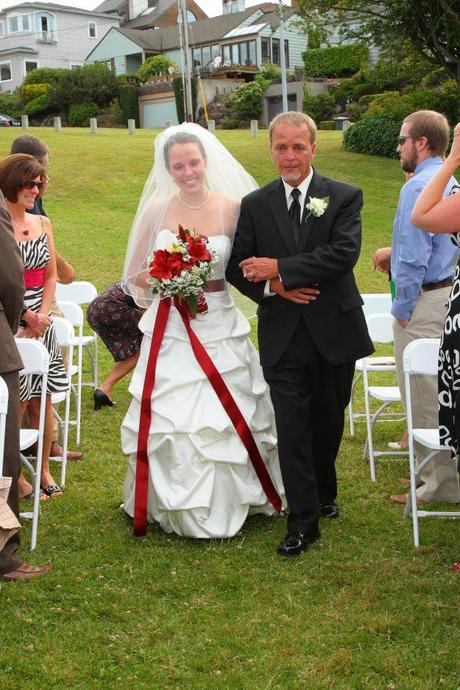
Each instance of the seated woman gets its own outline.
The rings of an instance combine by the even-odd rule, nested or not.
[[[0,187],[5,197],[7,208],[11,218],[16,240],[20,249],[25,269],[24,275],[26,288],[22,325],[17,337],[41,338],[49,353],[50,357],[46,405],[41,483],[45,496],[62,495],[62,490],[55,482],[50,472],[49,461],[53,430],[53,418],[51,404],[51,393],[66,391],[69,385],[50,315],[50,308],[54,298],[56,282],[56,264],[52,229],[50,221],[44,217],[27,213],[33,206],[42,186],[45,173],[43,165],[33,157],[27,154],[16,154],[6,157],[0,164]],[[34,376],[20,376],[20,397],[23,409],[29,402],[30,418],[33,427],[38,428],[41,390],[41,378]],[[19,482],[19,496],[26,496],[32,492],[32,487],[21,474]]]
[[[115,363],[108,375],[94,392],[94,409],[99,411],[102,406],[113,406],[112,391],[114,385],[134,368],[138,360],[140,347],[143,335],[138,328],[138,324],[143,312],[136,304],[130,295],[126,294],[122,288],[120,282],[116,282],[95,298],[88,307],[87,314],[87,319],[90,326],[101,338],[114,359]]]

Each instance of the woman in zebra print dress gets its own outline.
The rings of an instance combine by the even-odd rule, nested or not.
[[[50,360],[47,391],[43,459],[41,482],[45,495],[49,496],[61,494],[62,490],[53,479],[49,466],[49,459],[53,429],[53,421],[51,403],[51,394],[67,390],[69,384],[67,378],[49,311],[54,297],[56,282],[56,264],[52,228],[48,218],[27,213],[31,209],[42,187],[45,174],[44,166],[33,157],[25,154],[14,154],[4,159],[0,164],[0,187],[3,191],[17,241],[21,252],[25,270],[24,274],[26,289],[19,337],[40,338],[49,352]],[[23,410],[28,402],[32,426],[38,427],[41,386],[39,376],[20,376],[20,396]],[[28,495],[32,490],[31,485],[21,476],[19,483],[19,495]]]
[[[456,269],[440,346],[438,386],[439,420],[441,444],[452,451],[452,455],[458,458],[460,451],[460,261]],[[460,123],[455,126],[451,151],[438,172],[420,194],[412,215],[412,222],[425,230],[435,233],[450,233],[453,243],[460,247],[460,190],[458,186],[453,188],[450,196],[443,198],[443,192],[450,179],[460,167]]]

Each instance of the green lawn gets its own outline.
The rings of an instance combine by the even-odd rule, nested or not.
[[[26,583],[0,585],[1,608],[0,681],[3,690],[59,688],[137,688],[361,690],[456,690],[460,683],[458,656],[458,575],[449,566],[460,557],[458,522],[435,520],[421,521],[421,549],[413,549],[410,521],[402,519],[402,509],[388,502],[388,494],[400,491],[397,479],[407,473],[406,461],[377,463],[377,483],[371,484],[367,464],[361,460],[364,431],[362,423],[354,440],[345,435],[338,463],[342,518],[322,524],[322,539],[296,560],[281,559],[273,551],[285,532],[285,519],[250,518],[239,536],[227,541],[198,542],[169,536],[152,526],[146,539],[133,538],[130,521],[119,508],[126,462],[119,447],[119,427],[129,401],[126,382],[116,390],[117,407],[93,413],[89,388],[84,390],[83,437],[84,463],[70,464],[65,495],[44,505],[34,562],[53,562],[51,575]],[[51,150],[50,183],[45,205],[54,225],[57,248],[76,266],[79,278],[90,280],[101,290],[120,275],[126,241],[141,190],[152,163],[154,132],[143,130],[130,137],[125,130],[99,130],[95,137],[85,130],[30,129],[49,144]],[[392,219],[403,178],[396,161],[345,153],[339,132],[321,132],[315,166],[323,173],[364,187],[363,251],[356,271],[361,292],[380,292],[388,289],[383,276],[372,271],[370,258],[377,247],[390,244]],[[274,177],[265,131],[254,141],[247,132],[221,132],[219,137],[262,185]],[[19,128],[0,131],[0,155],[5,155]],[[403,426],[386,425],[379,435],[385,441],[398,438]],[[110,358],[101,346],[101,373],[110,368]],[[23,529],[23,555],[28,558],[29,525]]]

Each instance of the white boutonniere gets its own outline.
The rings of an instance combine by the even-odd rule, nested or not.
[[[306,215],[305,220],[306,220],[311,216],[317,218],[322,216],[326,211],[328,207],[329,203],[329,197],[320,198],[314,197],[309,197],[309,202],[304,206],[310,212]]]

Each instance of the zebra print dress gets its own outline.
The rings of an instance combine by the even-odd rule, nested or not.
[[[53,325],[51,324],[45,332],[42,341],[48,351],[50,359],[47,389],[48,394],[57,393],[67,390],[69,384],[67,378]],[[38,238],[18,242],[25,269],[34,269],[47,267],[50,257],[46,232],[43,231]],[[20,376],[20,400],[25,401],[33,397],[38,397],[41,393],[41,378],[34,375]],[[43,294],[43,287],[26,288],[23,306],[35,312],[39,311]]]

